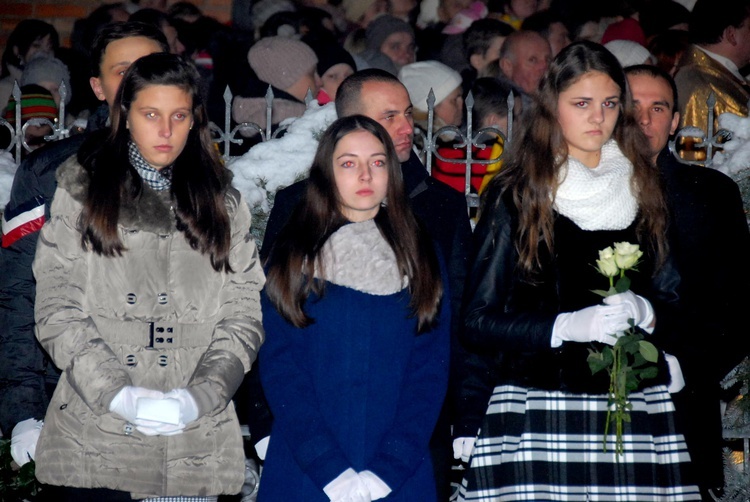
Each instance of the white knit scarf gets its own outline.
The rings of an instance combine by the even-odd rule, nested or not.
[[[319,260],[315,268],[315,277],[373,295],[388,295],[400,291],[408,285],[408,279],[400,274],[394,252],[379,230],[373,219],[361,222],[346,224],[331,235],[321,250]]]
[[[602,146],[599,165],[594,168],[587,167],[569,155],[567,161],[561,167],[559,174],[560,185],[554,199],[554,206],[557,212],[567,217],[583,230],[621,230],[627,228],[635,219],[638,209],[638,204],[631,187],[632,163],[623,155],[615,140],[611,139]]]

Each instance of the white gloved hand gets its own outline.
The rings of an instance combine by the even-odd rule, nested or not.
[[[647,299],[641,296],[635,294],[630,290],[625,292],[616,294],[604,298],[603,302],[607,305],[615,305],[619,304],[626,305],[631,318],[634,319],[634,324],[650,333],[653,332],[655,316],[653,307]]]
[[[381,478],[371,471],[367,470],[357,473],[370,492],[371,500],[377,500],[388,496],[393,491]]]
[[[324,487],[323,490],[332,502],[370,502],[371,498],[369,490],[357,473],[352,468],[348,468]]]
[[[558,315],[553,326],[551,343],[551,347],[559,347],[563,341],[584,342],[598,341],[613,346],[617,340],[616,333],[624,331],[629,328],[628,320],[631,316],[627,305],[621,303],[614,305],[596,305],[572,312],[562,313]]]
[[[665,359],[668,365],[670,374],[670,383],[668,387],[669,394],[673,394],[679,392],[685,387],[685,382],[679,361],[675,356],[665,353]]]
[[[180,389],[175,389],[165,394],[166,398],[176,399],[180,405],[180,423],[189,424],[197,419],[199,415],[199,411],[197,403],[191,393],[186,388],[178,388]]]
[[[266,455],[270,439],[270,436],[266,436],[256,443],[254,447],[258,456],[259,460],[265,460]]]
[[[160,391],[153,390],[140,387],[129,386],[125,386],[114,397],[109,406],[109,411],[118,415],[129,422],[135,423],[137,416],[137,402],[139,398],[149,398],[162,399],[165,395]]]
[[[16,464],[22,466],[35,458],[36,447],[44,422],[32,418],[19,422],[13,429],[11,435],[11,455]]]
[[[453,442],[453,453],[454,459],[459,459],[463,462],[468,463],[472,453],[476,439],[476,437],[462,437],[460,438],[456,438]]]
[[[136,410],[136,425],[141,425],[144,423],[157,423],[175,425],[182,423],[180,419],[181,412],[180,410],[181,406],[179,401],[175,399],[166,397],[159,399],[143,397],[137,399]]]
[[[155,436],[159,435],[166,436],[171,436],[181,434],[187,425],[181,423],[177,424],[167,424],[159,422],[138,419],[136,422],[136,429],[143,434],[147,436]]]

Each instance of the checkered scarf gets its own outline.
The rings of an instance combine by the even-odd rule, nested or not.
[[[137,171],[145,183],[153,189],[157,191],[162,191],[171,188],[172,166],[165,167],[160,170],[155,169],[148,164],[141,154],[133,141],[129,141],[129,159],[132,165]]]

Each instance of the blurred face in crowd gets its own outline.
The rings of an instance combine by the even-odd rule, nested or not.
[[[551,54],[553,58],[564,48],[568,46],[571,42],[569,35],[569,32],[562,22],[555,22],[550,25],[548,34],[546,38],[550,45],[551,49]]]
[[[45,54],[50,56],[54,56],[54,48],[51,39],[51,34],[46,35],[38,38],[33,42],[31,44],[25,54],[19,54],[18,47],[14,46],[13,51],[22,63],[27,62],[35,56],[39,54]]]
[[[498,36],[493,38],[487,50],[483,55],[477,54],[473,54],[470,58],[470,63],[477,71],[481,71],[487,67],[490,63],[499,59],[499,54],[506,37]]]
[[[98,99],[105,101],[111,106],[113,102],[124,73],[134,61],[148,54],[162,52],[161,46],[155,41],[146,37],[127,37],[112,42],[107,45],[100,64],[100,77],[91,77],[90,82],[91,87]]]
[[[434,114],[448,125],[458,126],[462,123],[463,109],[462,89],[460,85],[450,93],[447,97],[434,107]]]
[[[536,92],[539,83],[551,60],[551,49],[549,43],[539,34],[532,32],[527,32],[522,38],[514,41],[513,52],[499,61],[500,67],[505,75],[525,92],[530,93]]]
[[[600,72],[592,71],[585,74],[558,95],[558,119],[564,139],[567,144],[568,154],[588,167],[598,167],[602,146],[611,138],[620,113],[620,88],[609,76]]]
[[[438,14],[441,21],[447,23],[457,14],[462,10],[467,8],[471,5],[471,0],[441,0],[438,9]]]
[[[363,15],[360,21],[360,25],[366,28],[370,22],[380,15],[386,13],[388,10],[388,4],[387,0],[375,0],[367,9]]]
[[[416,56],[414,38],[410,33],[404,32],[396,32],[388,36],[380,47],[380,51],[391,59],[398,69],[408,64],[415,62]]]
[[[288,89],[282,89],[300,101],[304,101],[305,98],[309,89],[313,97],[317,95],[321,86],[321,80],[317,72],[316,67],[314,64],[308,72],[307,72]]]
[[[679,123],[680,113],[676,112],[672,88],[664,79],[645,74],[636,74],[627,76],[635,106],[639,125],[649,140],[651,155],[654,161],[662,149],[666,146],[670,136],[675,132]]]
[[[537,0],[510,0],[507,9],[507,13],[512,15],[517,18],[521,19],[525,19],[533,14],[537,11]]]
[[[408,15],[411,10],[415,8],[417,4],[417,0],[389,0],[389,10],[392,15],[405,19]]]
[[[161,32],[165,35],[170,49],[170,53],[174,54],[181,55],[185,52],[185,48],[184,44],[180,41],[178,37],[178,33],[175,27],[168,23],[164,23],[161,27]]]
[[[413,139],[414,125],[412,113],[413,109],[408,92],[402,84],[398,83],[369,81],[364,83],[360,92],[359,100],[361,107],[358,112],[378,122],[385,128],[392,140],[400,163],[405,161],[410,157]]]
[[[336,145],[332,159],[334,177],[339,198],[340,210],[347,219],[353,222],[359,222],[374,218],[387,194],[388,176],[388,166],[385,147],[372,133],[364,130],[355,130],[341,138]]]
[[[172,164],[184,149],[193,122],[192,113],[192,97],[190,93],[179,87],[171,85],[150,85],[139,91],[128,112],[127,125],[132,139],[141,154],[151,167],[159,170]]]
[[[354,71],[347,63],[339,63],[331,67],[325,72],[321,78],[321,87],[332,100],[335,100],[336,92],[341,83],[345,78],[354,73]]]

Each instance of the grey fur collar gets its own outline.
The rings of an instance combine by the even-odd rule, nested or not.
[[[395,254],[380,232],[373,219],[362,222],[347,224],[331,235],[321,251],[315,271],[315,276],[333,283],[374,295],[389,295],[400,291],[408,285],[408,279],[399,274]]]
[[[118,224],[128,229],[135,229],[160,234],[171,233],[175,231],[175,219],[171,209],[171,203],[169,191],[165,191],[160,194],[149,187],[144,182],[140,195],[134,200],[124,200],[121,204]],[[66,190],[74,200],[83,203],[85,199],[89,184],[89,175],[73,155],[61,165],[56,174],[59,188]]]

